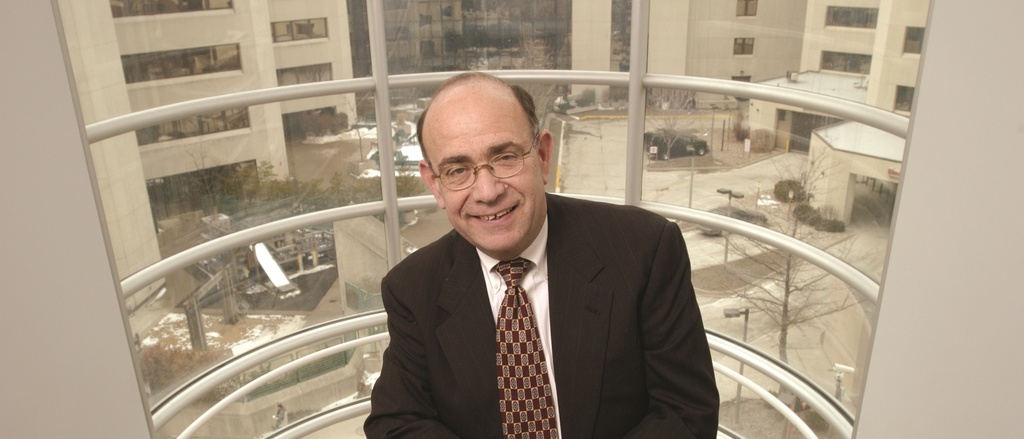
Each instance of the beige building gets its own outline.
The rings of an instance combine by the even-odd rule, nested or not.
[[[906,140],[893,135],[855,122],[842,122],[815,130],[810,143],[809,161],[817,163],[820,177],[810,189],[812,206],[833,212],[837,219],[850,223],[854,208],[854,200],[857,195],[869,192],[888,205],[895,202],[895,196],[901,173]]]
[[[360,29],[350,29],[349,14],[365,14],[365,4],[319,0],[279,2],[263,1],[61,0],[60,6],[86,125],[146,109],[228,93],[352,77],[368,73],[368,50]],[[784,4],[756,1],[652,0],[648,64],[649,72],[760,82],[788,82],[787,72],[799,71],[797,85],[816,75],[844,78],[859,102],[904,113],[910,109],[923,35],[926,1],[850,0],[837,7],[828,1],[796,0]],[[278,177],[288,177],[287,141],[309,134],[308,118],[317,117],[335,126],[356,121],[366,108],[357,109],[354,95],[319,97],[219,111],[155,125],[93,144],[93,160],[121,279],[161,258],[158,233],[172,224],[160,220],[190,207],[168,207],[152,202],[157,193],[188,190],[179,181],[209,178],[222,168],[270,164]],[[613,1],[598,7],[571,7],[567,1],[523,3],[491,1],[409,0],[383,2],[389,39],[389,58],[430,58],[415,71],[439,69],[544,67],[532,58],[554,60],[547,68],[566,68],[603,71],[628,69],[629,2]],[[838,120],[806,113],[797,108],[767,107],[753,101],[749,113],[749,127],[770,129],[778,147],[793,148],[793,132],[801,140],[798,149],[808,151],[812,130]],[[486,43],[498,45],[459,52],[473,35],[484,35]],[[697,96],[700,102],[738,103],[728,96]],[[610,100],[607,87],[594,93],[598,104]],[[160,286],[155,285],[129,304],[141,303]],[[573,86],[574,94],[592,86]],[[485,36],[493,29],[501,38]],[[833,94],[828,88],[808,89]]]
[[[279,2],[211,0],[202,5],[192,2],[175,3],[144,0],[117,1],[101,0],[66,1],[59,1],[85,124],[89,124],[138,111],[214,95],[306,82],[352,77],[347,11],[342,3],[324,0],[310,0],[284,5]],[[354,100],[349,96],[332,96],[228,110],[165,123],[94,143],[91,152],[120,279],[160,259],[157,222],[146,186],[159,185],[166,177],[241,163],[269,163],[283,177],[288,171],[284,124],[289,115],[327,109],[354,113]],[[136,297],[126,299],[130,311],[158,291],[161,285],[154,285]],[[102,94],[102,100],[89,97]]]
[[[895,2],[887,0],[843,2],[841,7],[826,1],[810,0],[808,4],[804,41],[799,72],[789,72],[784,76],[759,82],[764,85],[801,90],[851,101],[909,116],[918,74],[928,2],[922,0]],[[760,130],[769,134],[769,142],[776,148],[809,152],[809,163],[824,173],[809,190],[813,194],[812,205],[833,211],[840,220],[850,222],[858,183],[869,188],[890,212],[901,170],[904,141],[890,134],[801,108],[753,100],[749,104],[749,124],[752,133]]]

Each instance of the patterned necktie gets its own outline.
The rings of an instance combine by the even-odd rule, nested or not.
[[[508,287],[499,312],[496,334],[497,350],[496,358],[499,405],[503,418],[503,433],[506,438],[532,439],[537,438],[558,438],[555,410],[546,362],[535,319],[524,289],[520,285],[520,281],[530,262],[522,258],[517,258],[511,261],[502,261],[495,267]]]

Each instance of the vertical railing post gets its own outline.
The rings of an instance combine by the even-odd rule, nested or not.
[[[401,260],[401,241],[397,200],[397,189],[394,159],[393,161],[395,147],[391,134],[390,95],[388,80],[388,63],[383,2],[379,0],[366,0],[367,4],[372,74],[375,85],[375,107],[378,149],[382,196],[385,208],[385,241],[388,266],[393,267]]]
[[[642,145],[645,122],[646,92],[642,82],[647,72],[648,31],[650,9],[649,0],[634,0],[632,7],[632,21],[630,41],[630,64],[628,94],[628,120],[627,131],[626,176],[624,200],[626,205],[636,205],[641,201],[642,195],[643,163],[644,152],[642,147],[636,145]]]

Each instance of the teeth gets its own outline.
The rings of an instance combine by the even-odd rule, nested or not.
[[[509,213],[512,209],[510,208],[508,209],[495,215],[481,216],[482,220],[490,221],[498,219],[504,216]]]

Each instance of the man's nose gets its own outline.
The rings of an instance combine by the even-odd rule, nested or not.
[[[491,171],[490,166],[482,166],[476,170],[476,179],[475,183],[471,188],[474,197],[477,201],[486,202],[492,202],[503,194],[506,186],[502,180],[495,177]]]

